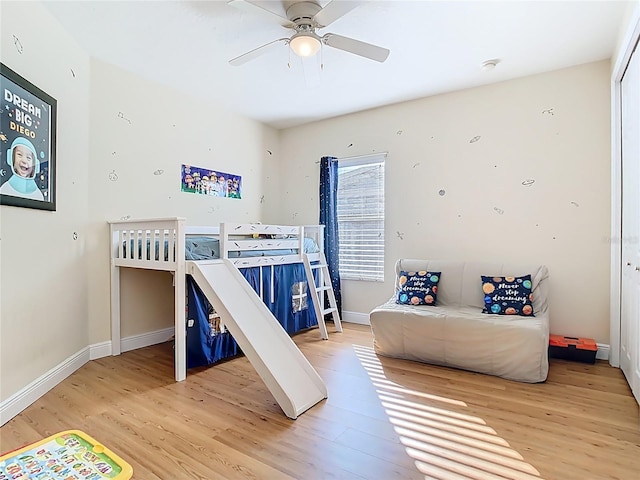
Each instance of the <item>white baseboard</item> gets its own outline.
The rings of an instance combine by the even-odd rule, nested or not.
[[[121,352],[129,351],[165,342],[172,338],[174,334],[174,327],[126,337],[121,340]],[[90,345],[90,359],[93,360],[112,355],[112,347],[111,340],[99,343]]]
[[[607,360],[609,360],[610,354],[610,345],[608,344],[603,344],[597,343],[597,348],[598,348],[596,356],[596,359]]]
[[[165,342],[171,339],[175,332],[173,327],[127,337],[121,340],[121,352],[125,352]]]
[[[366,325],[370,325],[369,314],[367,314],[356,312],[343,311],[341,320],[345,322]]]
[[[0,426],[5,424],[89,361],[112,355],[112,349],[111,340],[91,345],[74,354],[10,397],[0,403]],[[122,352],[166,342],[174,335],[174,327],[124,338],[121,340]]]
[[[0,403],[0,426],[6,423],[25,409],[89,361],[90,359],[89,347],[86,347],[77,353],[71,356],[50,370],[10,397]]]
[[[112,345],[111,341],[106,341],[99,343],[90,345],[89,348],[90,356],[90,360],[94,360],[112,355]]]

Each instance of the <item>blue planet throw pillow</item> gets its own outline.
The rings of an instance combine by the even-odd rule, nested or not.
[[[514,277],[510,276],[500,277],[481,276],[482,282],[482,288],[484,295],[484,304],[483,313],[491,314],[508,315],[534,316],[532,304],[533,300],[531,275],[527,275],[520,277]]]
[[[442,272],[430,272],[424,271],[412,272],[400,271],[398,280],[400,288],[397,295],[396,303],[400,304],[415,305],[435,305],[437,300],[438,283]]]

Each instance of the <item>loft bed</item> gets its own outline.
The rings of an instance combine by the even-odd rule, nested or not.
[[[323,258],[324,244],[324,225],[296,226],[228,223],[222,223],[218,226],[187,226],[184,218],[175,217],[110,222],[111,254],[111,313],[112,355],[121,354],[120,315],[120,267],[137,268],[172,272],[174,279],[175,381],[185,380],[187,368],[209,364],[239,353],[237,345],[217,315],[204,311],[204,323],[201,315],[198,323],[193,325],[194,316],[190,311],[187,318],[187,307],[206,310],[207,301],[200,303],[204,297],[192,275],[200,268],[227,260],[238,269],[275,316],[288,334],[314,326],[319,322],[310,301],[306,305],[302,305],[306,292],[292,292],[298,298],[302,321],[297,318],[287,323],[287,307],[278,302],[284,283],[281,279],[287,271],[301,287],[303,282],[306,290],[306,276],[302,262],[306,255],[308,262],[318,262]],[[188,355],[192,344],[211,341],[207,336],[214,338],[211,353]],[[237,302],[247,301],[238,297]]]

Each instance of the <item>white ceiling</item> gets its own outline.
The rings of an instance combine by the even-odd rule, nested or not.
[[[600,1],[366,1],[319,33],[331,32],[389,48],[392,52],[384,64],[325,46],[322,51],[323,70],[317,69],[318,77],[305,76],[300,60],[283,43],[265,55],[239,67],[229,66],[228,60],[275,39],[293,34],[268,16],[241,11],[223,1],[45,1],[46,7],[90,55],[150,79],[216,102],[249,117],[278,128],[285,128],[316,120],[389,104],[605,59],[612,56],[625,12],[631,2],[610,0]],[[266,7],[285,16],[281,1],[261,1]],[[479,66],[488,59],[500,59],[497,69],[485,71]],[[327,0],[317,2],[324,7]]]

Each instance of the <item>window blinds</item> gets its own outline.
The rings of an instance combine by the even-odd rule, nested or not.
[[[340,159],[338,166],[338,183],[337,210],[339,237],[339,267],[341,278],[355,280],[384,281],[384,155],[374,155],[355,159]]]

